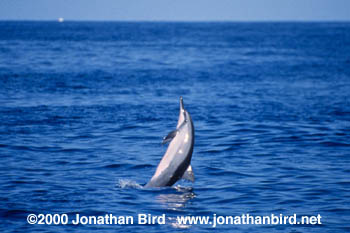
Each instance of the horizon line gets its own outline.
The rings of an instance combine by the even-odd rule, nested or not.
[[[72,22],[117,22],[124,23],[122,22],[129,23],[350,23],[350,20],[344,20],[338,19],[326,20],[312,19],[314,20],[296,19],[284,19],[268,20],[264,19],[260,20],[115,20],[93,19],[65,19],[63,16],[64,21],[59,23]],[[56,19],[0,19],[0,22],[9,22],[7,21],[16,22],[58,22],[59,17]]]

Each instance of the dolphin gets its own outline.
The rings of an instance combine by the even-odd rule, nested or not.
[[[163,138],[163,144],[170,142],[170,143],[155,172],[155,173],[151,179],[144,187],[158,187],[171,186],[181,179],[185,179],[194,182],[194,176],[192,168],[190,164],[192,156],[194,145],[194,128],[191,116],[184,108],[183,99],[184,98],[180,97],[180,111],[177,125],[176,129],[170,132],[167,136]]]

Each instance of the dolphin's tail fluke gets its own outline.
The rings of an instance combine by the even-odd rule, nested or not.
[[[192,167],[190,164],[189,166],[183,175],[182,178],[183,179],[193,182],[195,181],[195,179]]]

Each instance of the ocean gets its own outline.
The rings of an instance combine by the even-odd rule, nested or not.
[[[270,22],[262,23],[118,22],[82,22],[0,21],[0,232],[84,232],[94,230],[100,232],[208,232],[214,230],[222,232],[350,232],[350,23],[320,23]],[[161,144],[162,138],[175,129],[179,112],[179,96],[183,96],[185,107],[192,117],[195,129],[195,145],[191,163],[195,174],[196,182],[180,181],[172,187],[147,189],[142,187],[152,176],[167,147]],[[215,227],[209,224],[181,224],[177,222],[177,216],[242,216],[244,213],[253,216],[322,216],[320,224],[219,224]],[[82,216],[131,216],[135,218],[134,224],[49,224],[50,215],[68,216],[69,222],[78,213]],[[165,223],[137,224],[136,219],[140,213],[166,217]],[[30,214],[45,217],[44,224],[28,224],[27,219]]]

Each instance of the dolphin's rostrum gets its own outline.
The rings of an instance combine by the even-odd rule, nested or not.
[[[170,142],[165,154],[161,160],[157,168],[155,173],[151,179],[146,185],[145,187],[156,187],[171,186],[175,183],[181,178],[189,180],[193,182],[194,181],[194,177],[191,165],[190,164],[193,151],[194,143],[194,128],[192,120],[190,115],[184,108],[183,102],[183,98],[180,96],[180,111],[177,125],[176,129],[163,138],[163,144],[169,142]]]

